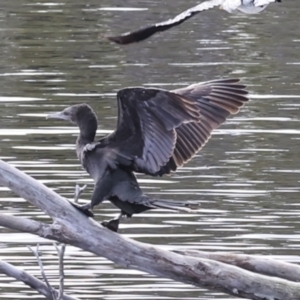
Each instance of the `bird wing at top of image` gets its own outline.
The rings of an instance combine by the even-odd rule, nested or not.
[[[201,12],[223,4],[224,0],[209,0],[211,1],[206,1],[183,12],[173,18],[166,21],[150,25],[146,27],[141,28],[135,31],[125,33],[121,35],[117,36],[109,36],[107,37],[109,40],[119,44],[128,44],[142,41],[148,38],[154,34],[158,32],[164,31],[169,29],[182,23],[197,14]]]
[[[225,10],[230,13],[232,13],[238,10],[246,14],[255,14],[259,13],[265,9],[270,3],[281,2],[281,0],[224,0],[221,2],[223,2],[220,6],[221,9]]]
[[[254,0],[254,6],[258,6],[267,5],[271,3],[280,2],[282,1],[280,0]]]
[[[270,3],[275,2],[281,2],[281,0],[209,0],[201,3],[181,13],[173,18],[166,21],[146,26],[139,29],[135,31],[125,33],[118,36],[106,36],[109,40],[119,44],[129,44],[142,41],[150,37],[156,33],[161,32],[167,30],[184,22],[197,14],[201,12],[218,6],[222,9],[230,13],[239,10],[247,14],[253,14],[258,13],[265,9]]]

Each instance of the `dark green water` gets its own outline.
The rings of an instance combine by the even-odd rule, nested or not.
[[[165,19],[197,3],[191,0],[165,1],[143,1],[91,0],[83,4],[77,0],[56,3],[12,0],[1,3],[0,14],[0,158],[20,168],[66,197],[72,197],[76,182],[90,184],[82,199],[90,199],[93,183],[78,164],[74,151],[74,144],[78,130],[68,123],[45,119],[46,114],[76,103],[87,102],[96,110],[100,121],[99,136],[114,129],[117,112],[115,94],[118,89],[128,86],[143,85],[171,89],[199,81],[228,77],[240,77],[249,86],[252,101],[236,116],[215,132],[211,140],[196,158],[172,176],[155,179],[145,176],[137,176],[145,191],[156,196],[195,200],[201,202],[201,211],[196,214],[178,214],[160,210],[144,213],[122,224],[121,233],[137,240],[159,245],[167,249],[185,248],[207,250],[237,251],[250,254],[266,254],[292,262],[299,262],[300,234],[299,182],[300,164],[299,158],[300,120],[300,36],[299,32],[300,4],[296,1],[285,1],[281,4],[271,5],[261,14],[253,16],[239,14],[231,15],[217,9],[203,13],[170,31],[157,35],[145,42],[125,47],[114,45],[100,37],[106,34],[120,33],[154,21]],[[225,295],[149,276],[133,270],[125,270],[107,261],[73,247],[66,247],[66,291],[83,299],[103,299],[107,300],[126,299],[233,299]],[[23,234],[0,228],[0,258],[23,268],[40,277],[39,267],[26,246],[40,242],[47,273],[54,284],[58,284],[56,252],[51,243],[31,235]],[[14,215],[34,218],[44,221],[46,217],[40,211],[0,186],[0,211]],[[42,297],[20,283],[0,274],[0,299],[42,299]],[[96,209],[98,221],[117,215],[117,211],[109,202]]]

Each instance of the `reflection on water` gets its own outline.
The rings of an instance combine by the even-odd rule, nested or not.
[[[190,214],[174,213],[164,210],[148,211],[122,223],[121,233],[129,237],[169,249],[187,248],[204,250],[237,251],[252,254],[268,254],[287,261],[299,262],[298,252],[300,247],[299,222],[299,181],[300,165],[298,155],[300,134],[299,125],[299,38],[298,34],[299,4],[293,1],[271,6],[263,14],[252,16],[238,14],[230,15],[216,9],[202,14],[167,32],[155,36],[148,41],[122,48],[105,41],[102,37],[106,34],[123,32],[160,19],[164,19],[196,4],[191,0],[162,3],[158,1],[127,1],[123,4],[116,0],[90,1],[86,4],[78,1],[53,3],[5,1],[0,12],[0,66],[0,158],[10,162],[64,196],[72,198],[75,184],[89,183],[81,202],[90,200],[92,181],[78,164],[74,151],[74,143],[78,130],[67,123],[45,119],[46,114],[76,103],[87,102],[97,111],[99,118],[99,136],[109,133],[115,127],[117,111],[115,93],[120,87],[142,85],[171,89],[195,82],[224,77],[240,77],[249,85],[252,100],[240,114],[215,131],[211,140],[195,158],[171,177],[155,178],[138,175],[139,182],[147,193],[166,198],[194,200],[201,204],[199,211]],[[123,269],[103,259],[68,245],[66,253],[66,289],[70,294],[87,299],[230,299],[225,295],[150,276],[134,270]],[[57,255],[51,243],[35,236],[13,232],[0,227],[0,257],[29,271],[34,275],[40,276],[39,268],[27,245],[41,244],[41,250],[47,273],[53,283],[58,284]],[[0,209],[6,213],[46,221],[48,217],[6,189],[0,186]],[[36,294],[22,284],[0,274],[0,299],[31,298]],[[109,203],[104,203],[96,211],[98,221],[117,215],[117,210]]]

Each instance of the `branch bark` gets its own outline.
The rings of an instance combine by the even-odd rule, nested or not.
[[[10,264],[1,260],[0,261],[0,271],[8,276],[12,277],[18,280],[23,282],[37,291],[48,299],[53,299],[52,297],[52,292],[53,292],[56,296],[57,297],[59,293],[54,289],[53,288],[51,293],[51,291],[49,290],[47,285],[40,280],[35,277],[31,275],[25,271]],[[61,299],[64,300],[81,300],[79,299],[74,297],[66,296],[68,295],[63,295]]]
[[[209,259],[217,261],[236,266],[243,269],[256,273],[263,274],[268,276],[277,277],[296,282],[300,282],[300,266],[294,264],[276,260],[269,258],[265,256],[257,256],[241,254],[232,253],[216,252],[209,253],[209,252],[193,250],[177,250],[173,252],[180,254],[189,256],[197,258],[202,258]]]
[[[29,232],[39,235],[43,237],[72,245],[106,258],[124,267],[136,269],[154,275],[201,287],[223,292],[234,296],[256,300],[300,300],[300,284],[278,278],[272,278],[254,273],[243,269],[210,259],[198,257],[192,257],[166,251],[154,246],[132,240],[104,228],[93,220],[88,218],[75,209],[68,201],[32,178],[15,168],[0,160],[0,184],[7,187],[49,215],[55,221],[51,225],[32,223],[27,219],[21,221],[28,224]],[[0,215],[0,226],[2,223],[2,215]],[[7,219],[6,215],[6,225],[8,225]],[[14,225],[14,230],[18,227]]]

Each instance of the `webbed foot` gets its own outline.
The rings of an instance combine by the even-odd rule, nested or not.
[[[105,227],[114,232],[118,232],[120,220],[118,219],[111,219],[113,220],[105,221],[101,222],[101,225]]]
[[[69,203],[73,204],[71,205],[81,212],[87,216],[90,217],[94,218],[94,215],[92,211],[90,211],[91,207],[90,203],[83,205],[78,205],[77,203],[71,202]]]

